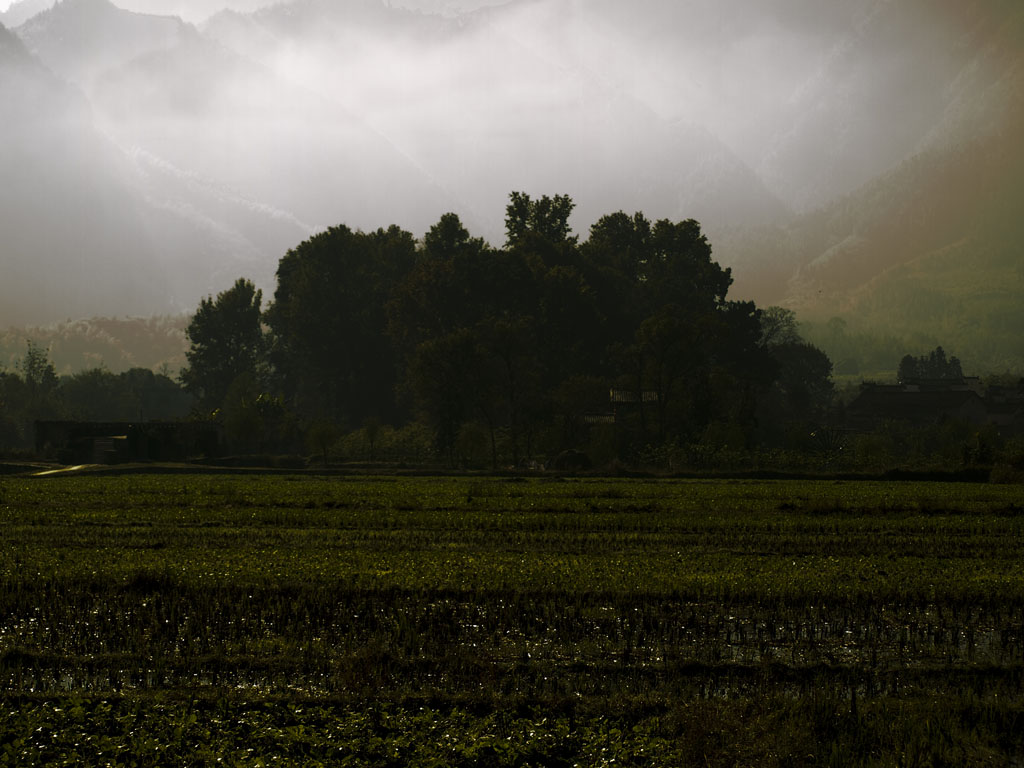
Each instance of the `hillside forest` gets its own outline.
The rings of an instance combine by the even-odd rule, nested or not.
[[[512,193],[505,212],[506,243],[499,249],[470,234],[456,214],[444,214],[420,241],[397,225],[365,233],[339,224],[291,248],[278,263],[276,291],[265,308],[262,292],[246,277],[200,303],[185,329],[189,349],[179,375],[136,367],[116,374],[101,367],[59,377],[45,350],[31,343],[22,361],[0,375],[0,451],[31,451],[33,420],[131,421],[189,419],[216,423],[223,431],[225,453],[266,456],[305,454],[323,460],[398,461],[496,469],[568,461],[576,468],[628,465],[681,469],[838,466],[855,454],[858,469],[910,462],[953,467],[1010,456],[1018,447],[995,430],[951,422],[929,426],[916,435],[884,425],[870,434],[848,435],[829,356],[803,338],[792,311],[728,299],[733,274],[712,259],[712,247],[697,221],[656,220],[619,211],[599,218],[584,241],[570,233],[571,197]],[[903,355],[899,372],[917,371],[915,357]]]

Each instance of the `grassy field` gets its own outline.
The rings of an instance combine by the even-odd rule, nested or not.
[[[355,478],[131,475],[116,477],[0,478],[0,765],[370,765],[374,766],[1019,765],[1024,755],[1024,503],[1019,487],[964,484],[476,478]]]

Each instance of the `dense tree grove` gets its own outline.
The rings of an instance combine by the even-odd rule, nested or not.
[[[201,304],[187,332],[192,345],[182,379],[207,411],[238,403],[239,376],[245,375],[250,402],[269,397],[306,429],[309,449],[319,451],[343,434],[361,429],[372,444],[382,425],[392,429],[418,423],[429,428],[437,454],[449,463],[516,464],[578,448],[609,458],[627,458],[649,444],[685,444],[721,438],[745,449],[778,432],[774,420],[820,416],[832,396],[828,359],[798,337],[792,317],[726,299],[732,276],[712,259],[711,247],[696,220],[650,222],[643,214],[613,213],[598,220],[583,243],[570,233],[571,198],[564,196],[534,198],[514,191],[506,210],[507,243],[499,249],[471,236],[456,214],[445,214],[420,241],[397,227],[364,233],[338,225],[289,250],[279,263],[274,301],[258,315],[260,296],[246,280]],[[785,321],[791,325],[783,335],[769,328]],[[258,412],[251,429],[260,434]]]
[[[971,424],[948,414],[920,423],[873,417],[847,393],[844,403],[835,393],[829,356],[804,339],[793,311],[728,299],[732,274],[713,260],[711,247],[696,221],[649,220],[641,213],[614,212],[596,221],[583,241],[570,231],[573,201],[565,196],[535,198],[515,191],[506,208],[506,242],[499,248],[471,235],[455,213],[447,213],[418,240],[397,226],[366,233],[337,225],[290,249],[278,264],[276,288],[271,302],[246,278],[201,301],[185,332],[190,345],[178,380],[140,367],[118,374],[99,368],[59,377],[45,349],[31,342],[13,370],[0,370],[0,455],[31,452],[35,420],[134,422],[189,419],[210,422],[218,432],[220,453],[312,456],[320,460],[387,460],[486,468],[544,464],[567,468],[615,464],[703,469],[751,467],[882,469],[899,464],[967,466],[1020,455],[1010,421],[1006,438],[993,424]],[[915,390],[961,383],[961,364],[940,347],[922,357],[905,356],[894,373]],[[1024,398],[1024,382],[994,382],[988,407],[1000,419]]]

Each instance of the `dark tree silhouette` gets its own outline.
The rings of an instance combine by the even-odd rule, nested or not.
[[[907,354],[900,362],[897,373],[898,380],[903,383],[915,381],[930,380],[959,380],[963,378],[962,368],[959,359],[955,356],[947,359],[945,351],[939,346],[926,355],[915,357]]]
[[[568,195],[543,196],[535,201],[527,194],[520,192],[512,192],[506,211],[506,223],[507,247],[513,248],[523,245],[531,235],[553,243],[575,242],[575,238],[570,237],[570,227],[568,219],[576,205]]]
[[[136,421],[181,419],[188,415],[194,399],[166,375],[142,368],[134,368],[118,375],[99,367],[63,377],[60,388],[67,414],[76,420],[109,421]]]
[[[45,397],[51,394],[58,386],[59,380],[54,365],[49,359],[47,351],[43,349],[32,341],[28,339],[26,353],[19,366],[24,382],[32,397]]]
[[[434,429],[437,449],[453,465],[464,436],[475,433],[478,447],[488,435],[493,463],[531,459],[540,441],[547,456],[585,445],[592,424],[609,424],[610,390],[630,392],[613,445],[638,451],[650,442],[683,443],[700,441],[710,427],[750,443],[755,435],[759,400],[772,401],[789,416],[797,409],[818,410],[831,395],[828,358],[799,339],[793,313],[774,307],[763,313],[751,302],[727,301],[732,274],[713,260],[711,247],[696,220],[650,222],[643,214],[613,213],[598,220],[583,243],[569,229],[573,200],[565,195],[536,198],[513,191],[506,209],[507,244],[499,250],[472,236],[455,213],[444,214],[419,243],[398,227],[364,234],[339,225],[308,239],[280,259],[274,301],[265,316],[269,328],[271,381],[286,407],[301,417],[327,460],[325,437],[366,424],[399,425],[414,415]],[[222,397],[234,381],[231,415],[241,442],[256,440],[255,414],[264,397],[251,380],[217,375],[198,383],[217,334],[230,346],[230,318],[248,303],[231,294],[204,301],[188,332],[193,345],[186,382]]]
[[[279,262],[277,291],[266,318],[272,332],[272,359],[283,391],[297,413],[306,418],[327,419],[353,428],[372,416],[383,423],[396,421],[401,415],[396,405],[397,361],[388,335],[387,306],[393,292],[416,263],[416,244],[411,234],[395,226],[370,233],[357,232],[341,225],[314,236],[286,254]]]
[[[200,407],[206,410],[213,410],[221,407],[233,382],[241,376],[255,376],[264,352],[264,339],[261,321],[262,294],[249,280],[239,279],[231,288],[217,295],[216,299],[209,297],[202,300],[186,331],[190,346],[186,354],[188,366],[181,371],[181,380],[185,387],[199,399]]]

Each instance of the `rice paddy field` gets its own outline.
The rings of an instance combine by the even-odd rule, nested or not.
[[[921,483],[440,477],[352,477],[133,474],[0,479],[0,765],[597,766],[947,766],[1024,764],[1024,497],[1019,486]]]

